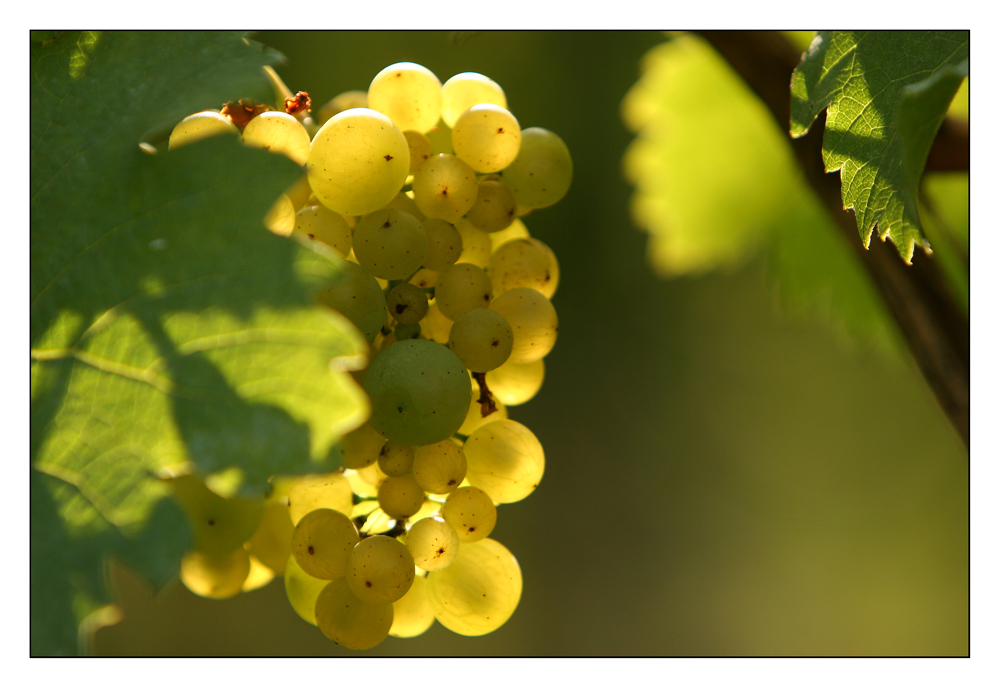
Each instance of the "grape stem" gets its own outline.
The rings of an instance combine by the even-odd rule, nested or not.
[[[493,398],[492,394],[488,388],[486,381],[486,373],[479,373],[473,372],[472,375],[479,385],[480,391],[480,396],[477,400],[481,407],[481,416],[485,418],[498,410]]]

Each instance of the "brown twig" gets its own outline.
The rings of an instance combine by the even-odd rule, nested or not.
[[[969,442],[969,404],[970,350],[969,322],[950,290],[937,261],[922,255],[916,256],[912,266],[905,265],[892,245],[872,240],[869,251],[863,248],[854,214],[843,209],[840,175],[825,173],[821,152],[825,120],[824,112],[805,136],[790,141],[805,177],[823,203],[838,228],[865,267],[907,342],[912,354],[943,409],[968,448]],[[728,62],[767,106],[783,131],[789,130],[791,97],[790,90],[791,76],[801,56],[780,32],[707,32],[699,32]],[[968,169],[968,128],[950,124],[939,132],[929,156],[927,169]]]

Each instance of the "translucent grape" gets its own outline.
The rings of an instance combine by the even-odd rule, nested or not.
[[[287,189],[285,193],[291,201],[296,212],[307,206],[312,193],[311,187],[309,187],[307,175],[303,174],[292,186]]]
[[[519,205],[529,208],[539,208],[551,206],[562,198],[568,190],[572,179],[572,163],[568,149],[562,139],[552,132],[541,128],[533,127],[522,131],[520,149],[516,159],[503,171],[503,179],[513,193]]]
[[[415,565],[426,571],[435,571],[448,567],[455,559],[459,551],[459,539],[455,529],[440,517],[431,517],[416,521],[407,532],[406,541],[406,546],[413,557]]]
[[[268,503],[266,507],[260,524],[248,543],[248,552],[279,576],[283,574],[288,558],[291,553],[291,538],[294,527],[287,504],[277,503]]]
[[[495,294],[499,295],[514,288],[523,287],[534,289],[551,299],[557,289],[560,275],[558,263],[554,254],[546,244],[534,238],[510,240],[495,250],[491,255],[488,269]]]
[[[453,223],[457,222],[474,204],[478,189],[478,182],[474,171],[469,165],[453,155],[439,154],[430,158],[419,168],[413,176],[412,188],[417,206],[428,217],[439,218]]]
[[[433,72],[419,64],[403,62],[388,66],[378,73],[371,83],[368,90],[368,107],[385,114],[402,130],[412,130],[423,133],[433,128],[438,121],[441,109],[441,83]]]
[[[529,238],[531,235],[521,219],[515,219],[508,228],[487,235],[491,243],[491,252],[496,250],[505,243],[514,239],[523,238]]]
[[[504,363],[510,356],[514,340],[512,328],[499,312],[485,308],[475,308],[459,315],[455,320],[450,332],[448,346],[471,372],[485,372],[495,369]]]
[[[428,251],[428,238],[420,221],[410,214],[392,209],[382,209],[366,215],[359,220],[353,234],[353,248],[359,263],[376,276],[388,280],[402,279],[409,276],[421,266]]]
[[[422,445],[437,442],[449,437],[462,425],[467,409],[467,401],[471,388],[470,378],[460,360],[446,346],[426,340],[409,340],[397,343],[381,352],[371,363],[364,379],[363,386],[372,401],[371,426],[383,436],[392,441],[410,445]]]
[[[372,428],[370,424],[366,423],[355,430],[342,437],[340,443],[341,465],[347,468],[360,469],[371,465],[377,461],[382,447],[385,443],[385,438],[380,435]]]
[[[522,590],[522,575],[516,559],[504,546],[492,539],[485,539],[479,542],[462,544],[458,557],[448,568],[429,574],[427,578],[427,594],[436,619],[447,628],[462,635],[479,636],[496,630],[508,620],[518,605]]]
[[[429,138],[422,133],[410,130],[403,131],[408,143],[410,154],[410,164],[409,171],[411,175],[415,173],[418,168],[432,156],[432,144]]]
[[[359,108],[344,111],[333,117],[322,126],[313,138],[307,168],[310,184],[318,200],[331,209],[347,215],[364,215],[385,206],[401,189],[409,173],[409,149],[404,135],[385,115],[370,109]]]
[[[345,257],[350,253],[352,246],[352,230],[342,215],[330,210],[323,205],[304,207],[295,214],[295,231],[304,235],[312,240],[321,242],[335,250],[340,256]]]
[[[424,491],[411,473],[395,477],[388,477],[379,485],[377,494],[380,507],[387,514],[393,518],[400,519],[406,518],[417,513],[423,504],[425,497]]]
[[[393,605],[388,603],[367,603],[357,598],[343,577],[328,583],[320,593],[315,603],[315,623],[326,636],[341,646],[354,650],[364,650],[375,646],[387,636],[393,621]]]
[[[169,137],[168,144],[168,149],[174,149],[205,138],[221,134],[234,134],[239,136],[239,132],[236,126],[226,117],[216,112],[206,111],[188,116],[175,126]]]
[[[352,488],[346,477],[340,473],[330,473],[328,474],[313,474],[300,477],[291,486],[288,493],[289,513],[293,525],[298,523],[306,514],[316,509],[323,508],[333,509],[345,514],[350,514],[353,506],[353,493]]]
[[[321,107],[318,112],[317,117],[317,123],[321,125],[334,116],[346,110],[358,108],[368,108],[367,91],[360,91],[354,90],[344,92],[336,96]]]
[[[454,75],[444,83],[441,90],[442,101],[441,112],[441,117],[449,127],[453,127],[458,119],[465,111],[474,105],[482,103],[494,104],[503,108],[508,107],[504,91],[496,82],[481,74],[472,72],[466,72]]]
[[[348,563],[348,572],[346,578],[351,591],[361,600],[373,604],[391,603],[399,599],[409,590],[414,578],[414,564],[412,556],[405,546],[396,539],[382,535],[375,535],[364,539],[352,550]]]
[[[412,324],[417,323],[426,315],[429,306],[427,296],[422,289],[410,283],[402,283],[395,286],[389,293],[386,300],[389,313],[399,324]]]
[[[421,289],[424,289],[432,287],[436,284],[438,273],[434,271],[426,268],[422,268],[416,272],[410,280],[409,283]]]
[[[197,475],[189,474],[174,478],[169,482],[174,495],[188,518],[194,532],[194,549],[206,554],[215,555],[229,554],[238,548],[242,549],[243,543],[250,539],[260,524],[265,508],[263,499],[224,498],[211,491]]]
[[[492,298],[492,284],[490,278],[482,268],[469,264],[459,263],[440,273],[435,287],[435,302],[442,313],[451,320],[455,320],[461,314],[472,309],[489,306]]]
[[[418,219],[421,223],[427,218],[420,210],[413,199],[406,193],[401,191],[388,203],[381,209],[392,209],[401,211],[409,214]]]
[[[461,447],[449,438],[440,442],[417,447],[414,454],[413,476],[422,489],[433,494],[445,494],[455,490],[465,477],[467,468],[466,458]]]
[[[423,336],[427,339],[442,344],[447,344],[450,330],[453,324],[453,322],[441,313],[436,303],[431,303],[429,307],[428,312],[421,322]]]
[[[189,551],[182,557],[180,569],[180,579],[190,591],[200,596],[218,599],[232,597],[240,592],[250,570],[249,555],[243,547],[239,547],[229,552],[219,553],[208,553],[197,551]]]
[[[390,441],[385,444],[378,460],[378,465],[385,474],[391,477],[399,477],[411,472],[414,455],[414,449],[412,446],[396,443]]]
[[[486,179],[480,182],[475,203],[469,210],[466,215],[467,220],[483,232],[490,233],[498,232],[508,227],[514,222],[516,206],[513,194],[502,181]]]
[[[496,399],[510,406],[522,404],[534,397],[540,389],[544,380],[545,372],[544,360],[540,359],[526,364],[520,364],[508,362],[496,369],[487,373],[486,379],[488,387]]]
[[[457,156],[477,172],[484,173],[498,172],[505,169],[517,158],[521,143],[521,130],[516,118],[503,107],[487,103],[475,105],[462,113],[452,128],[452,142]]]
[[[263,148],[275,153],[280,153],[291,159],[298,165],[305,165],[309,158],[310,146],[309,134],[298,119],[291,115],[277,111],[269,111],[252,118],[243,131],[243,142],[251,147]]]
[[[416,577],[410,589],[402,598],[392,603],[393,609],[393,622],[388,635],[403,638],[416,637],[427,631],[434,622],[434,614],[427,599],[426,590],[426,580],[422,577]]]
[[[357,475],[369,484],[375,486],[377,489],[388,476],[379,466],[377,462],[364,468],[357,470]]]
[[[462,237],[455,225],[444,220],[429,217],[423,224],[428,240],[428,250],[422,265],[426,268],[438,272],[444,271],[455,263],[462,252]]]
[[[454,151],[451,139],[451,129],[444,121],[439,121],[436,126],[425,133],[432,144],[432,156],[443,154],[453,155]]]
[[[280,236],[290,236],[294,230],[296,219],[296,212],[293,204],[291,200],[286,194],[282,194],[269,210],[264,219],[264,225],[271,232]]]
[[[441,510],[441,517],[455,529],[460,542],[465,543],[477,542],[487,537],[494,529],[497,518],[497,509],[490,496],[478,487],[467,486],[461,487],[450,494]]]
[[[490,308],[501,314],[507,321],[513,330],[514,340],[511,354],[508,360],[514,363],[529,363],[542,358],[550,352],[556,341],[558,330],[558,319],[554,308],[549,300],[542,294],[534,289],[519,287],[502,293],[490,304]]]
[[[465,422],[463,423],[458,432],[463,435],[469,435],[484,424],[497,420],[506,419],[508,415],[507,409],[502,401],[494,395],[493,401],[496,407],[495,411],[484,417],[482,414],[482,406],[478,401],[480,394],[480,388],[474,381],[472,384],[472,398]]]
[[[347,570],[348,557],[360,538],[358,531],[350,518],[341,512],[330,509],[316,509],[303,516],[294,529],[291,542],[292,553],[300,567],[309,575],[315,578],[330,580],[343,576]]]
[[[484,490],[496,503],[510,503],[520,501],[533,492],[540,482],[544,473],[545,461],[542,445],[528,428],[510,419],[493,421],[482,426],[469,436],[463,448],[468,462],[467,476],[469,484]]]
[[[241,587],[241,592],[249,592],[265,586],[275,577],[275,572],[252,555],[249,555],[249,572]]]
[[[341,272],[337,281],[333,286],[318,292],[316,298],[319,303],[339,312],[351,321],[363,334],[368,342],[372,342],[381,329],[386,319],[386,304],[384,292],[372,275],[356,263],[346,261],[341,264]]]
[[[309,576],[299,565],[292,555],[285,566],[284,583],[286,595],[292,607],[299,616],[312,625],[317,625],[315,610],[316,600],[329,581]]]
[[[491,235],[484,232],[476,227],[466,219],[461,219],[454,224],[461,237],[462,243],[462,252],[456,260],[455,263],[469,263],[485,269],[488,265],[490,255],[492,248],[490,239]]]

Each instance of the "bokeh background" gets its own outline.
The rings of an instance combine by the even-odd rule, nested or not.
[[[540,394],[509,414],[532,429],[546,448],[547,470],[539,490],[520,503],[502,506],[494,536],[516,554],[525,580],[520,606],[504,627],[482,638],[462,638],[437,624],[415,640],[390,638],[364,654],[344,651],[298,617],[287,603],[280,577],[262,589],[223,602],[195,597],[176,581],[158,595],[121,566],[111,568],[124,616],[120,623],[100,629],[91,640],[93,653],[105,655],[802,655],[966,655],[969,650],[968,453],[905,352],[897,345],[846,338],[817,316],[783,308],[761,257],[695,276],[663,279],[647,256],[648,235],[635,226],[628,211],[632,188],[623,176],[623,155],[634,135],[622,124],[621,101],[639,77],[642,57],[668,38],[653,32],[342,32],[302,33],[263,32],[255,38],[289,57],[278,70],[292,90],[307,90],[317,106],[344,90],[365,89],[376,72],[396,61],[418,61],[444,79],[461,71],[481,71],[502,85],[520,125],[549,127],[565,140],[574,157],[574,186],[560,203],[524,218],[532,234],[550,245],[560,260],[563,280],[553,302],[560,316],[560,332]]]

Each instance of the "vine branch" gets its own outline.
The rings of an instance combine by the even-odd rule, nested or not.
[[[903,335],[916,362],[942,408],[965,443],[969,447],[970,332],[968,319],[952,294],[937,261],[922,256],[910,266],[905,265],[891,245],[873,240],[868,251],[862,246],[854,214],[843,209],[840,174],[826,174],[822,157],[822,146],[825,118],[825,110],[804,137],[789,140],[806,179],[865,268]],[[780,32],[698,31],[744,80],[769,109],[783,132],[789,130],[791,98],[790,86],[792,74],[802,56]],[[928,158],[926,171],[968,171],[969,155],[968,126],[946,120],[937,135]]]

